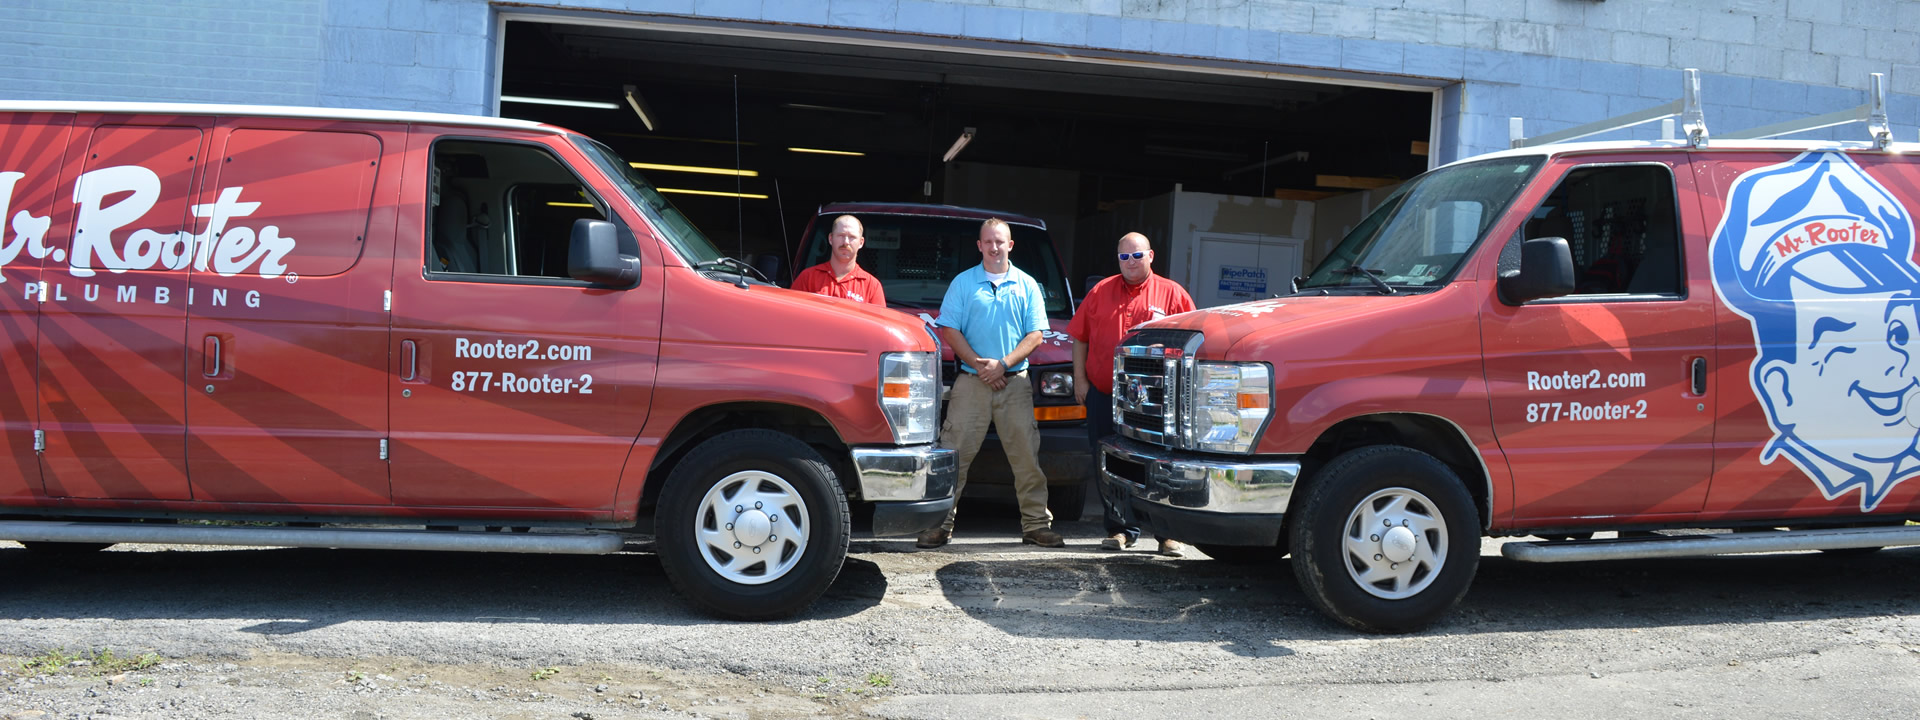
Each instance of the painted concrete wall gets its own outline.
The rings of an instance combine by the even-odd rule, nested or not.
[[[1897,140],[1915,141],[1920,107],[1920,0],[1349,0],[1342,2],[1259,0],[556,0],[550,12],[633,19],[664,15],[737,22],[812,25],[942,37],[962,37],[1289,66],[1301,72],[1342,71],[1458,82],[1443,98],[1441,161],[1505,147],[1509,115],[1528,117],[1527,133],[1548,132],[1677,98],[1680,67],[1703,69],[1709,125],[1726,131],[1857,106],[1869,71],[1889,72]],[[0,4],[0,97],[274,103],[490,113],[496,9],[481,0],[10,0]],[[1856,126],[1829,134],[1859,138]]]

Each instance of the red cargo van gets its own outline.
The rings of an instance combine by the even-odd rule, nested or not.
[[[918,321],[752,281],[611,149],[576,133],[530,122],[444,115],[245,106],[0,102],[7,142],[0,146],[0,343],[7,463],[0,463],[0,535],[39,551],[91,549],[122,542],[596,553],[620,550],[631,531],[651,531],[669,577],[697,604],[724,617],[773,618],[803,609],[833,581],[845,557],[853,507],[871,508],[874,534],[907,535],[937,524],[952,503],[953,453],[935,448],[939,345]],[[196,520],[272,521],[279,527],[189,522]]]
[[[996,211],[944,205],[858,202],[821,205],[803,233],[795,271],[828,261],[832,251],[826,239],[835,218],[849,214],[861,220],[866,240],[858,264],[882,282],[889,307],[929,323],[937,318],[944,294],[955,275],[981,262],[976,242],[981,224],[993,216],[1008,222],[1014,244],[1012,263],[1036,279],[1045,292],[1049,324],[1041,344],[1029,357],[1036,419],[1041,437],[1039,464],[1048,481],[1048,506],[1057,521],[1078,521],[1082,516],[1092,461],[1085,434],[1085,409],[1073,399],[1072,339],[1065,331],[1075,309],[1075,298],[1043,219]],[[967,496],[986,495],[1010,498],[1013,479],[997,436],[990,433],[969,469]],[[958,371],[951,347],[942,347],[942,386],[949,389]]]
[[[1402,631],[1426,626],[1464,595],[1479,560],[1482,535],[1540,537],[1502,546],[1511,560],[1565,561],[1920,544],[1920,528],[1904,527],[1920,510],[1920,468],[1920,276],[1912,216],[1920,207],[1920,146],[1889,144],[1883,123],[1870,143],[1711,139],[1701,130],[1686,141],[1529,146],[1454,163],[1406,182],[1354,229],[1290,295],[1168,317],[1131,333],[1117,353],[1114,414],[1120,436],[1104,444],[1103,471],[1155,532],[1192,540],[1215,557],[1268,562],[1288,553],[1305,594],[1326,613],[1361,630]],[[1722,534],[1667,533],[1690,528],[1733,530]]]

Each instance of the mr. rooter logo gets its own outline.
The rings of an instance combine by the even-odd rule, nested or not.
[[[1732,186],[1726,214],[1712,240],[1711,267],[1715,285],[1727,306],[1751,321],[1757,353],[1748,378],[1775,434],[1760,458],[1765,464],[1783,456],[1804,471],[1830,501],[1857,489],[1861,511],[1873,511],[1896,485],[1920,473],[1920,362],[1916,362],[1920,269],[1913,261],[1914,230],[1910,214],[1884,187],[1842,152],[1807,152],[1790,161],[1745,172]]]
[[[149,212],[160,196],[161,182],[157,174],[143,166],[127,165],[93,170],[78,177],[71,199],[78,207],[71,257],[62,248],[49,248],[45,241],[51,224],[49,216],[34,216],[24,209],[11,215],[9,240],[0,226],[0,265],[13,263],[24,251],[31,258],[66,262],[75,277],[92,277],[99,269],[113,273],[160,268],[170,270],[192,269],[227,276],[249,273],[273,279],[287,273],[286,258],[296,247],[296,239],[281,235],[277,225],[254,228],[230,223],[255,213],[261,202],[241,202],[243,187],[221,188],[215,202],[191,206],[192,215],[207,219],[203,231],[195,234],[185,229],[164,232],[142,227],[123,233],[122,229]],[[8,217],[15,187],[27,176],[18,172],[0,172],[0,218]],[[124,196],[107,205],[107,198]]]

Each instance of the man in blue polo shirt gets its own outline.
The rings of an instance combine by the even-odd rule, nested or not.
[[[1032,277],[1011,265],[1012,234],[1006,222],[994,217],[983,222],[977,244],[983,263],[959,274],[946,290],[937,324],[942,340],[952,347],[962,369],[949,392],[946,418],[940,436],[940,446],[958,451],[957,498],[965,486],[969,465],[977,454],[990,424],[996,427],[1013,473],[1022,517],[1023,542],[1044,547],[1064,547],[1063,537],[1051,528],[1052,516],[1048,509],[1046,479],[1038,464],[1039,433],[1033,413],[1032,387],[1026,373],[1027,357],[1040,345],[1047,323],[1044,292]],[[937,548],[951,540],[955,512],[950,510],[943,525],[920,534],[916,547]]]

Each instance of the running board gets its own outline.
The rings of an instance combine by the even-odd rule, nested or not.
[[[126,523],[82,523],[58,521],[0,521],[0,539],[28,542],[123,543],[435,551],[567,554],[606,554],[620,551],[628,538],[623,534],[599,531],[535,532],[530,533],[441,531],[410,529],[264,527],[244,527]]]
[[[1872,528],[1837,528],[1789,531],[1768,531],[1706,535],[1638,537],[1615,539],[1539,542],[1510,542],[1502,545],[1502,555],[1511,560],[1542,563],[1605,560],[1689,557],[1731,554],[1906,546],[1920,545],[1920,526]]]

